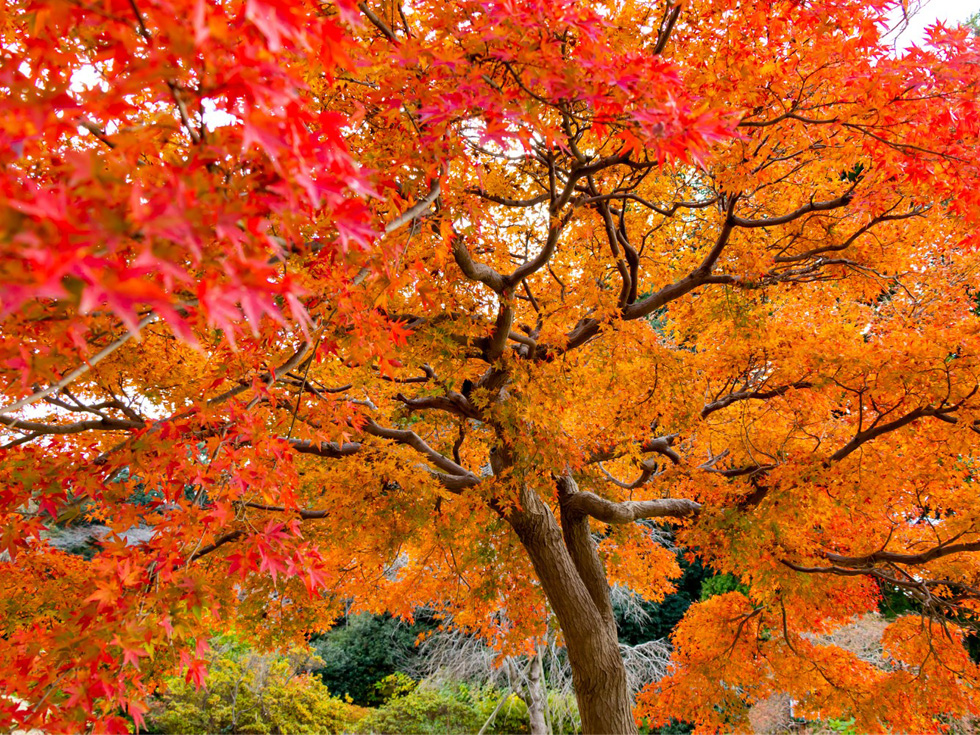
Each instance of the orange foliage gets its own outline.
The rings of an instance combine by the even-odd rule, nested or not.
[[[305,638],[353,601],[357,609],[404,614],[432,604],[505,650],[522,651],[556,613],[567,643],[579,636],[566,599],[586,600],[584,621],[603,621],[605,575],[656,600],[679,574],[674,557],[631,520],[677,518],[677,541],[750,588],[694,606],[674,637],[677,671],[641,697],[636,716],[695,719],[704,730],[737,727],[748,703],[788,690],[808,712],[856,717],[860,729],[934,730],[940,715],[977,711],[978,670],[964,654],[959,626],[974,622],[980,599],[980,498],[975,490],[980,425],[978,47],[964,29],[933,28],[930,45],[896,56],[881,37],[884,0],[693,0],[676,5],[652,0],[447,0],[431,1],[183,0],[13,1],[0,21],[0,433],[0,726],[123,732],[161,676],[177,668],[201,682],[208,634],[231,622],[268,646]],[[920,599],[924,616],[897,620],[884,639],[891,665],[879,668],[816,638],[877,605],[880,583]],[[52,548],[52,527],[84,522],[104,527],[91,561]]]

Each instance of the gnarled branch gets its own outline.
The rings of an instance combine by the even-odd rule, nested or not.
[[[575,514],[586,515],[606,523],[621,524],[648,518],[663,517],[683,517],[695,515],[700,511],[701,505],[693,500],[671,498],[645,501],[630,501],[616,502],[605,499],[591,492],[581,491],[569,498],[565,504],[566,511]]]

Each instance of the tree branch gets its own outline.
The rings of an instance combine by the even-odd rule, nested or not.
[[[0,415],[8,413],[30,405],[63,388],[90,370],[97,364],[123,346],[131,339],[139,334],[140,330],[160,317],[155,313],[151,312],[139,322],[134,330],[129,331],[118,339],[94,355],[54,384],[25,398],[0,408]]]
[[[575,511],[573,500],[581,494],[575,481],[571,474],[567,472],[557,479],[557,485],[563,540],[575,567],[598,611],[608,625],[615,625],[608,582],[589,527],[588,515]]]
[[[422,455],[451,478],[454,484],[460,487],[472,487],[480,483],[479,477],[429,446],[419,435],[412,431],[382,427],[372,420],[368,420],[363,429],[365,433],[399,443],[410,447]]]
[[[246,502],[241,504],[248,508],[274,512],[291,512],[295,513],[305,520],[320,519],[330,516],[331,511],[327,510],[314,510],[290,509],[280,506],[274,506],[250,502]]]
[[[387,38],[391,41],[397,41],[397,37],[393,31],[367,6],[366,2],[360,2],[357,6],[377,29]]]
[[[390,234],[404,225],[409,223],[424,214],[441,195],[441,187],[440,182],[437,178],[433,183],[428,194],[414,205],[388,223],[383,230],[385,235]]]
[[[642,300],[628,306],[622,313],[624,319],[631,320],[646,316],[670,302],[692,291],[706,282],[730,238],[735,223],[734,209],[739,195],[730,195],[727,203],[725,219],[714,245],[697,268],[682,279],[666,286]],[[570,334],[569,345],[574,342]]]
[[[0,415],[0,424],[42,435],[66,435],[80,433],[91,430],[134,430],[144,428],[145,422],[126,419],[119,419],[108,417],[83,421],[62,425],[41,423],[16,419]]]
[[[293,450],[299,453],[312,455],[329,458],[337,458],[349,456],[359,452],[362,448],[362,444],[358,442],[348,442],[341,444],[334,442],[315,442],[307,440],[291,439],[287,440]]]
[[[654,452],[667,457],[675,464],[681,464],[681,457],[672,447],[673,442],[677,439],[678,434],[673,434],[651,438],[641,441],[639,447],[641,452]],[[591,464],[619,457],[626,453],[625,449],[613,446],[594,451],[585,462]]]
[[[603,522],[613,524],[622,524],[646,518],[663,517],[684,517],[698,514],[701,508],[700,504],[692,500],[670,498],[657,500],[613,502],[590,492],[582,491],[569,498],[566,504],[568,512],[589,516]]]
[[[738,227],[747,228],[772,227],[790,223],[812,212],[828,211],[848,205],[853,200],[853,188],[840,197],[824,202],[817,202],[811,201],[807,204],[792,212],[776,217],[760,219],[745,219],[738,217],[733,217],[733,224]]]
[[[866,568],[880,562],[907,565],[918,565],[925,564],[939,558],[958,553],[980,551],[980,541],[953,544],[941,544],[926,551],[918,554],[906,554],[881,550],[864,556],[847,556],[831,553],[823,554],[827,559],[836,565],[851,568]]]
[[[903,427],[923,417],[935,417],[945,420],[952,418],[947,415],[956,410],[956,405],[945,408],[935,408],[926,406],[917,408],[899,418],[885,424],[873,425],[866,430],[860,431],[845,445],[839,449],[827,461],[836,462],[842,460],[865,443],[884,434]]]
[[[188,561],[195,561],[211,553],[226,544],[234,541],[245,535],[245,531],[240,529],[225,534],[219,537],[212,543],[206,546],[200,548],[191,555]]]
[[[461,393],[450,391],[446,396],[423,396],[415,398],[409,398],[400,393],[396,394],[395,398],[411,410],[439,410],[465,418],[481,420],[482,416]]]
[[[712,413],[740,401],[749,400],[764,400],[780,396],[792,389],[804,389],[812,387],[812,383],[805,381],[800,381],[767,391],[742,391],[731,393],[724,397],[705,405],[701,412],[702,419],[706,417]]]
[[[473,260],[466,247],[461,236],[455,235],[452,239],[452,250],[455,261],[466,277],[471,280],[483,283],[500,295],[507,287],[504,277],[491,267]]]

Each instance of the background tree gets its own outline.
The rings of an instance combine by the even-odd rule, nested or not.
[[[311,642],[313,650],[321,660],[315,671],[331,692],[339,696],[349,696],[355,704],[369,706],[379,704],[384,696],[375,685],[387,676],[410,667],[418,655],[415,641],[433,628],[433,624],[418,620],[410,626],[388,616],[375,616],[360,614],[339,621],[325,634],[315,637]]]
[[[799,699],[801,711],[854,717],[858,729],[934,730],[936,713],[975,711],[978,671],[962,647],[959,624],[974,618],[978,588],[977,409],[977,46],[964,30],[933,29],[930,46],[895,59],[879,41],[885,1],[699,0],[683,3],[468,0],[398,3],[128,0],[93,6],[23,0],[0,26],[6,113],[0,127],[3,354],[2,547],[12,560],[1,566],[3,717],[26,727],[123,729],[120,709],[136,720],[160,670],[179,663],[190,681],[203,681],[206,631],[233,618],[259,642],[303,637],[356,599],[359,610],[405,615],[431,604],[504,651],[527,652],[551,613],[563,631],[584,732],[633,732],[635,715],[732,728],[752,702],[779,688]],[[610,583],[657,600],[681,572],[673,555],[636,520],[678,518],[677,542],[748,586],[691,606],[674,635],[677,671],[633,705],[618,644]],[[909,590],[923,601],[922,616],[898,618],[882,639],[895,668],[880,671],[812,638],[877,605],[878,582]],[[40,535],[66,506],[83,500],[108,531],[90,562],[57,550]],[[145,543],[126,544],[125,532],[148,528]],[[129,501],[138,484],[152,496],[148,505]]]

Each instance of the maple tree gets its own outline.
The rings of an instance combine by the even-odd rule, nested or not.
[[[255,640],[301,639],[354,599],[357,609],[410,616],[417,605],[439,605],[456,623],[513,653],[530,651],[554,615],[569,653],[584,732],[634,732],[635,717],[691,719],[707,730],[737,727],[750,703],[779,690],[793,694],[801,712],[855,717],[858,729],[937,730],[943,716],[977,711],[978,670],[961,644],[980,597],[976,439],[980,430],[977,289],[977,50],[965,29],[933,28],[930,46],[895,56],[881,36],[887,1],[693,0],[685,3],[506,0],[317,2],[298,0],[110,0],[100,3],[13,1],[0,22],[0,161],[1,551],[0,715],[6,726],[125,731],[124,713],[141,725],[146,697],[174,666],[203,683],[208,632],[234,626]],[[678,541],[748,587],[693,605],[674,634],[676,670],[632,702],[619,652],[608,583],[620,581],[651,600],[668,592],[679,567],[640,521],[674,518]],[[884,635],[889,667],[875,667],[813,637],[875,607],[880,583],[917,598],[922,614],[899,618]],[[92,559],[66,554],[48,542],[52,527],[80,516],[106,527]]]

